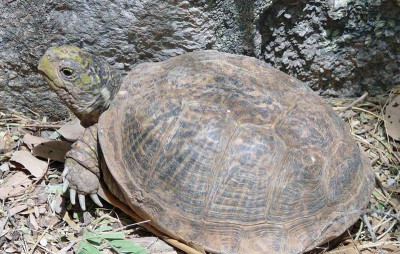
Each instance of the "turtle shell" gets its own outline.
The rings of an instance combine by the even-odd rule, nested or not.
[[[372,169],[369,162],[360,151],[344,123],[324,101],[303,83],[253,58],[212,51],[199,51],[178,56],[159,63],[144,63],[135,67],[125,79],[111,106],[101,117],[99,123],[99,136],[101,148],[110,173],[105,180],[112,192],[145,220],[151,220],[151,225],[170,236],[203,248],[208,251],[222,253],[302,253],[338,236],[356,221],[368,203],[374,185]]]

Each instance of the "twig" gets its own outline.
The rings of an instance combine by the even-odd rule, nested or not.
[[[364,112],[374,116],[379,119],[383,121],[384,120],[382,116],[376,114],[368,110],[362,108],[356,107],[353,106],[352,109]]]
[[[360,220],[360,225],[358,231],[355,236],[353,240],[353,238],[351,238],[354,242],[354,240],[357,241],[358,241],[358,238],[359,240],[361,234],[363,231],[363,222],[364,221]]]
[[[393,221],[391,225],[389,226],[385,232],[380,235],[377,239],[380,240],[385,237],[387,233],[388,234],[397,223],[397,221]]]
[[[368,92],[365,92],[363,95],[348,105],[343,107],[336,107],[333,109],[338,110],[343,112],[351,108],[358,103],[362,101],[368,96]]]
[[[30,128],[59,128],[62,126],[60,125],[43,124],[26,124],[10,123],[0,123],[0,125],[5,126],[14,126]]]
[[[379,142],[387,149],[389,153],[393,155],[397,160],[400,164],[400,157],[398,156],[397,155],[389,145],[382,140],[380,140],[378,136],[376,134],[372,133],[369,134],[373,137],[373,138]]]
[[[362,217],[363,220],[368,229],[369,233],[370,233],[371,237],[373,243],[377,242],[378,239],[377,238],[375,232],[372,227],[368,219],[368,217],[365,213]]]
[[[357,244],[357,249],[360,251],[371,248],[380,247],[387,246],[385,245],[392,246],[399,246],[399,243],[397,242],[385,241],[386,242],[369,243],[358,245]],[[352,247],[335,250],[329,251],[328,250],[327,254],[340,253],[346,253],[346,251],[350,250],[354,250],[354,246]]]
[[[378,214],[378,215],[391,217],[395,219],[399,222],[400,222],[400,216],[396,214],[390,213],[392,212],[387,212],[379,210],[371,210],[370,212]]]
[[[396,211],[397,212],[399,212],[399,205],[398,205],[393,201],[391,195],[393,195],[386,192],[386,191],[383,193],[380,192],[379,189],[375,188],[375,192],[374,190],[373,195],[377,200],[384,202],[385,204],[389,203]],[[387,194],[388,196],[388,197],[386,196]]]
[[[52,225],[49,225],[42,233],[37,240],[34,245],[28,253],[31,254],[33,254],[34,253],[36,248],[41,240],[48,231]]]
[[[145,223],[149,223],[150,221],[151,220],[147,220],[143,221],[131,224],[118,228],[114,229],[114,231],[118,231],[116,232],[121,231],[127,229],[131,227],[137,226]]]

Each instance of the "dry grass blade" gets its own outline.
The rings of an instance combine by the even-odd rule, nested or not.
[[[369,157],[378,179],[383,187],[383,190],[376,189],[373,196],[371,197],[370,210],[364,217],[365,223],[359,223],[357,228],[354,229],[350,246],[346,247],[346,244],[328,252],[327,253],[384,253],[392,253],[387,250],[395,250],[400,252],[400,230],[399,232],[400,223],[397,219],[400,211],[400,196],[393,190],[400,190],[399,176],[400,168],[400,162],[399,145],[387,136],[384,121],[383,110],[386,99],[379,99],[369,98],[364,102],[365,96],[363,96],[353,102],[346,100],[334,99],[330,100],[331,104],[335,110],[341,111],[342,118],[349,124],[352,134],[358,142],[360,146]],[[366,225],[371,222],[370,226]]]

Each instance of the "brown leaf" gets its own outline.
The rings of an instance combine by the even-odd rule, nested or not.
[[[0,199],[5,199],[9,197],[17,196],[21,194],[30,186],[32,182],[24,172],[18,171],[17,173],[11,174],[3,180],[3,184],[0,188]]]
[[[81,230],[81,227],[73,221],[70,217],[68,213],[65,213],[63,217],[63,220],[73,229],[78,232]]]
[[[10,217],[21,212],[22,212],[22,211],[27,209],[27,205],[17,205],[19,206],[12,207],[12,208],[8,210],[8,216],[10,216]]]
[[[36,146],[42,143],[48,142],[52,140],[46,138],[30,135],[32,134],[25,134],[23,138],[23,142],[31,149]]]
[[[62,162],[65,161],[65,155],[71,148],[71,143],[64,141],[47,141],[49,142],[42,143],[36,146],[32,149],[32,153],[34,156],[38,156],[44,158],[48,158],[48,159]]]
[[[0,137],[0,151],[4,150],[5,146],[6,146],[6,142],[3,137]]]
[[[37,178],[39,178],[43,177],[47,170],[48,166],[46,162],[40,160],[33,156],[30,152],[26,151],[18,151],[14,152],[10,160],[18,163],[23,165],[31,174]]]
[[[388,135],[392,137],[394,139],[400,141],[400,94],[398,94],[390,101],[386,107],[384,118],[385,120],[385,124]]]
[[[73,120],[64,124],[57,132],[61,134],[66,140],[74,142],[75,141],[81,136],[84,130],[84,127],[82,127],[79,120],[78,119],[74,119],[76,120]]]
[[[142,237],[130,238],[131,241],[145,249],[150,253],[174,254],[178,253],[174,250],[174,248],[169,245],[165,242],[159,239],[158,237],[151,236],[149,237]]]
[[[33,213],[29,214],[29,221],[35,230],[38,230],[40,228],[36,220],[34,215],[32,214]]]

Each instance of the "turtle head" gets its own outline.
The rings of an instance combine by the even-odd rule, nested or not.
[[[115,74],[107,63],[88,53],[75,46],[60,46],[49,48],[39,61],[38,70],[44,77],[49,85],[80,120],[82,125],[86,127],[98,122],[99,115],[106,110],[118,90],[121,83],[119,76]]]

